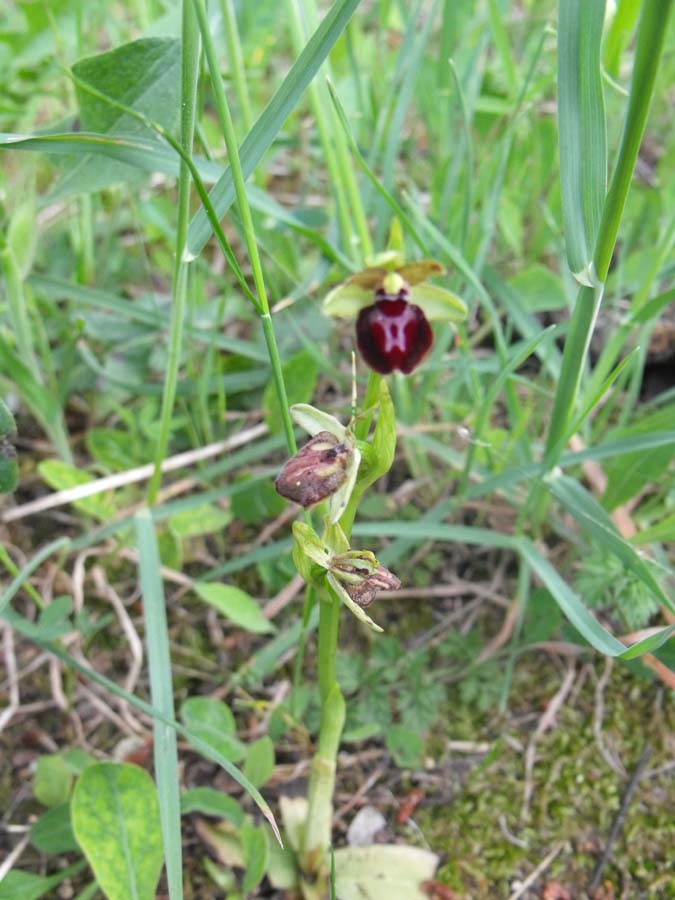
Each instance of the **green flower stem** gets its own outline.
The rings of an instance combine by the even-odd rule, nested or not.
[[[182,157],[179,171],[178,192],[178,213],[172,293],[172,302],[168,356],[160,419],[159,437],[157,443],[154,462],[155,467],[148,489],[148,505],[155,503],[161,482],[161,465],[166,455],[174,408],[179,372],[186,304],[189,261],[185,257],[190,216],[190,170]],[[182,70],[181,93],[181,150],[189,157],[191,153],[196,114],[196,105],[199,68],[199,39],[194,16],[189,0],[184,0],[182,7]]]
[[[332,592],[326,591],[320,600],[320,611],[318,638],[318,671],[320,694],[322,705],[326,703],[326,699],[333,688],[337,686],[336,675],[336,662],[339,631],[340,601]]]
[[[282,417],[285,436],[290,454],[296,453],[296,445],[278,348],[271,318],[269,304],[250,206],[248,200],[235,131],[220,72],[217,55],[209,29],[203,0],[191,0],[198,21],[211,80],[216,108],[227,150],[246,245],[251,265],[263,331],[267,347]]]
[[[323,700],[319,741],[317,751],[313,760],[309,788],[309,811],[305,829],[302,859],[303,875],[324,877],[326,873],[326,853],[331,843],[332,825],[332,799],[335,785],[336,763],[340,740],[345,719],[345,703],[339,688],[336,682]]]
[[[330,590],[321,597],[318,639],[318,673],[322,712],[317,753],[313,762],[309,788],[309,808],[305,831],[305,843],[302,863],[303,873],[315,875],[325,863],[326,854],[331,843],[331,829],[336,759],[345,715],[345,705],[337,681],[336,668],[341,602]],[[364,441],[369,431],[374,407],[379,396],[382,376],[371,370],[361,412],[368,410],[368,414],[357,419],[356,438]],[[354,493],[340,521],[340,525],[349,540],[359,497]]]

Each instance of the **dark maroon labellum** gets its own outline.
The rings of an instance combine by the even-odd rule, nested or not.
[[[387,294],[381,289],[376,292],[376,303],[359,311],[356,327],[358,349],[365,361],[372,369],[381,374],[388,374],[395,369],[409,375],[430,350],[433,342],[433,332],[421,308],[407,301],[408,290],[404,288],[396,295]]]
[[[275,488],[280,495],[305,507],[311,506],[334,494],[344,483],[347,477],[348,465],[352,452],[331,433],[324,431],[317,434],[290,459],[285,464],[275,482]]]

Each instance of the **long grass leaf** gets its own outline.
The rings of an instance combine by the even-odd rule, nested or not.
[[[154,523],[147,510],[142,510],[135,515],[136,538],[139,557],[139,573],[144,616],[152,704],[170,720],[175,719],[169,638],[162,578],[160,572],[160,562]],[[171,900],[183,900],[180,792],[176,731],[155,718],[153,727],[155,776],[157,784],[167,878]]]
[[[355,536],[386,537],[405,537],[444,542],[461,543],[506,549],[518,554],[527,562],[557,602],[561,610],[583,637],[599,652],[614,657],[636,656],[641,651],[635,647],[628,648],[603,627],[581,601],[575,592],[563,579],[554,567],[529,539],[496,533],[482,528],[422,522],[386,522],[382,521],[355,525],[354,532]],[[656,642],[657,638],[653,635],[650,640]],[[647,648],[653,648],[654,643],[650,643]]]
[[[558,114],[561,184],[565,242],[570,270],[585,284],[593,284],[593,277],[590,268],[605,195],[607,172],[607,149],[604,99],[601,72],[601,45],[605,6],[604,0],[560,0],[558,28]]]
[[[271,809],[258,790],[238,768],[221,754],[218,750],[194,734],[189,729],[167,716],[150,704],[122,688],[114,682],[73,657],[56,642],[36,639],[30,629],[32,623],[17,615],[13,620],[14,627],[40,647],[60,660],[63,664],[104,688],[112,694],[124,700],[136,709],[170,727],[190,742],[194,748],[223,768],[249,795],[256,804],[272,828],[277,839],[281,843],[280,833]]]
[[[350,19],[360,0],[338,0],[332,7],[293,66],[274,96],[242,144],[240,150],[241,163],[244,177],[248,177],[254,170],[277,136],[287,118],[296,105]],[[191,221],[188,239],[188,250],[196,257],[211,236],[212,230],[205,209],[200,209]],[[221,219],[235,199],[235,192],[232,171],[228,169],[213,189],[210,195],[216,214]]]

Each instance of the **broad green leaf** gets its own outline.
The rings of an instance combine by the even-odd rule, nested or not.
[[[253,598],[243,590],[234,586],[214,583],[203,583],[195,582],[193,588],[201,599],[213,606],[234,623],[245,630],[257,633],[270,633],[276,630],[272,623],[264,617],[259,606]]]
[[[173,38],[146,38],[122,45],[112,50],[79,61],[73,67],[73,75],[103,94],[147,115],[151,119],[171,131],[178,119],[180,98],[180,42]],[[134,136],[146,130],[141,123],[75,84],[80,110],[82,130],[88,132]],[[70,169],[57,187],[54,196],[71,193],[73,189],[95,191],[136,174],[136,170],[115,162],[104,163],[86,155]]]
[[[47,810],[30,828],[30,841],[32,846],[44,853],[53,855],[62,853],[78,851],[79,847],[72,830],[70,811],[70,804],[66,802]]]
[[[362,900],[366,897],[370,900],[393,900],[397,898],[408,900],[428,900],[428,894],[423,890],[422,883],[433,878],[439,858],[429,851],[405,845],[382,845],[363,847],[350,847],[340,848],[334,852],[336,880],[336,894],[339,900]]]
[[[11,383],[33,414],[48,431],[52,428],[60,413],[59,409],[51,393],[45,390],[43,385],[37,381],[29,368],[14,349],[13,343],[8,340],[5,333],[0,332],[0,359],[2,363],[0,373],[11,379]]]
[[[290,847],[281,847],[278,842],[274,839],[269,831],[264,831],[268,846],[268,853],[266,871],[266,876],[274,889],[284,891],[289,891],[298,885],[297,856]]]
[[[667,469],[671,461],[675,456],[675,444],[665,446],[646,451],[623,455],[620,459],[608,460],[604,466],[608,481],[606,490],[602,498],[602,505],[607,509],[611,510],[633,498],[646,486],[655,482]],[[675,421],[675,407],[671,404],[653,413],[643,417],[634,424],[614,431],[607,435],[608,439],[622,439],[657,433],[665,429]]]
[[[318,372],[318,365],[314,356],[307,351],[303,350],[292,356],[283,364],[283,374],[289,404],[308,403],[312,398],[315,389]],[[262,407],[266,423],[271,433],[275,434],[283,432],[283,425],[277,393],[273,381],[270,380],[263,394]]]
[[[257,787],[261,787],[271,776],[274,770],[275,760],[274,744],[266,734],[247,748],[243,770],[247,778]]]
[[[207,787],[197,787],[184,792],[181,797],[181,812],[185,815],[196,812],[205,815],[226,819],[236,826],[240,826],[244,818],[244,812],[236,799],[215,789]]]
[[[33,794],[38,801],[48,807],[55,807],[65,803],[69,800],[73,779],[70,769],[59,754],[53,754],[39,757],[33,782]]]
[[[419,767],[424,749],[424,741],[418,733],[400,725],[392,725],[386,732],[385,738],[387,748],[392,755],[397,766],[410,768]]]
[[[0,883],[0,900],[38,900],[43,897],[54,897],[54,890],[59,884],[72,877],[83,869],[87,865],[83,862],[78,862],[49,877],[42,876],[16,869],[7,873]]]
[[[233,494],[231,500],[231,511],[234,519],[250,524],[266,523],[272,520],[286,508],[286,502],[276,491],[271,479],[262,481],[254,479],[246,472],[237,478],[238,486],[250,481],[250,484]]]
[[[245,865],[246,869],[243,881],[242,889],[245,895],[254,889],[261,881],[265,873],[268,857],[268,843],[262,828],[258,827],[246,820],[241,826],[240,835]]]
[[[22,632],[30,637],[46,640],[51,640],[74,631],[74,626],[69,617],[71,612],[72,602],[70,597],[63,595],[55,598],[39,615],[37,622],[28,621]],[[4,612],[4,618],[12,625],[19,617],[13,609],[9,608]]]
[[[179,512],[169,518],[168,523],[172,532],[179,538],[187,538],[196,536],[221,532],[232,520],[231,511],[222,509],[212,504],[204,504],[201,506]]]
[[[191,697],[184,701],[181,707],[180,714],[182,721],[192,734],[215,749],[231,762],[237,762],[245,757],[245,748],[241,741],[236,737],[236,724],[233,716],[229,708],[224,702],[208,697]]]
[[[146,771],[132,764],[99,763],[86,769],[77,781],[72,800],[72,823],[75,836],[108,900],[154,900],[163,860],[162,839],[157,795],[154,783]]]
[[[601,48],[605,6],[604,0],[560,0],[558,28],[558,112],[561,182],[564,230],[568,262],[571,270],[583,284],[593,284],[592,261],[606,191],[607,169],[607,148],[605,110],[601,70]]]
[[[335,43],[342,33],[360,0],[337,0],[330,9],[270,102],[241,145],[240,156],[244,178],[250,176],[279,133],[284,123],[300,99]],[[235,191],[231,172],[229,167],[211,192],[210,198],[219,220],[223,217],[235,199]],[[188,247],[193,256],[197,256],[212,234],[212,229],[204,209],[200,209],[191,222],[188,237]]]
[[[0,438],[0,494],[13,492],[18,484],[19,472],[15,449],[11,443],[5,439]]]
[[[38,473],[48,485],[58,491],[65,490],[95,481],[91,475],[64,461],[55,459],[41,461],[38,466]],[[109,521],[114,515],[116,506],[111,492],[105,492],[73,501],[73,505],[84,513],[102,521]]]
[[[103,427],[88,429],[85,439],[88,451],[95,460],[110,471],[124,471],[134,464],[133,451],[133,440],[131,432],[116,428],[108,428]]]
[[[4,402],[0,398],[0,439],[9,437],[16,432],[16,426],[14,418]]]
[[[567,308],[567,299],[560,276],[556,274],[548,268],[538,263],[535,263],[517,272],[508,282],[508,286],[517,294],[521,307],[529,313],[538,313]]]

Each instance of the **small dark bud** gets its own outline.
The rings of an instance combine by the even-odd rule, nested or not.
[[[401,585],[400,580],[390,571],[382,566],[378,565],[374,572],[363,580],[355,584],[345,583],[344,588],[352,600],[361,608],[367,608],[372,604],[378,591],[397,590]]]
[[[275,488],[280,495],[304,507],[308,507],[318,503],[337,492],[347,479],[349,464],[353,451],[340,442],[336,436],[326,431],[318,433],[289,460],[285,464],[275,482]]]

